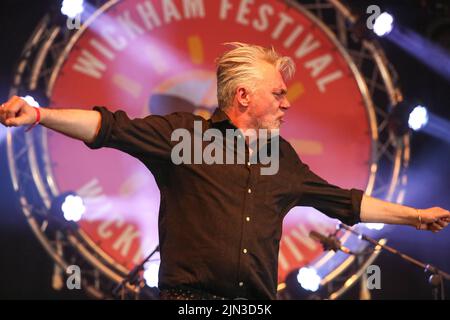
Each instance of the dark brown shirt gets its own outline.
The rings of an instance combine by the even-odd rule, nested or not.
[[[272,299],[276,297],[279,244],[282,233],[282,220],[289,210],[296,206],[311,206],[331,217],[350,225],[359,222],[360,208],[363,191],[355,189],[348,190],[332,185],[312,172],[299,158],[292,146],[284,139],[279,139],[279,169],[276,175],[261,175],[261,164],[185,164],[175,165],[171,160],[171,150],[179,141],[170,141],[173,130],[183,127],[193,134],[194,120],[201,121],[203,129],[216,128],[224,132],[227,128],[236,129],[224,112],[218,108],[209,120],[189,113],[180,112],[162,116],[153,115],[131,121],[124,111],[111,112],[103,107],[94,107],[102,114],[101,128],[94,142],[87,145],[91,148],[109,147],[121,150],[142,161],[154,176],[161,193],[159,216],[159,230],[161,261],[159,277],[159,289],[187,287],[230,298],[240,297],[250,299]]]

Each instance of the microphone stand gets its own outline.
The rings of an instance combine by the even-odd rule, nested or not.
[[[429,283],[432,287],[433,296],[435,300],[445,300],[444,283],[444,279],[448,281],[450,280],[450,275],[443,271],[430,264],[426,264],[403,253],[392,247],[380,243],[376,240],[368,236],[358,232],[354,230],[350,227],[342,223],[340,223],[338,228],[347,230],[356,235],[361,239],[365,240],[374,245],[374,247],[379,246],[389,252],[396,255],[409,262],[425,270],[423,271],[432,273],[429,279]]]
[[[125,298],[125,293],[127,284],[133,285],[137,286],[141,279],[140,280],[139,274],[143,269],[144,271],[144,264],[149,261],[149,260],[155,253],[159,251],[159,245],[157,245],[153,251],[143,260],[130,271],[123,279],[112,291],[113,297],[119,297],[119,293],[120,293],[120,297],[123,301]]]
[[[348,248],[344,247],[340,241],[337,237],[338,229],[335,229],[337,230],[333,233],[326,236],[315,231],[311,231],[308,236],[319,242],[322,246],[325,251],[327,251],[331,250],[337,252],[337,251],[341,251],[347,254],[352,255],[358,256],[362,254],[360,253],[354,252]]]

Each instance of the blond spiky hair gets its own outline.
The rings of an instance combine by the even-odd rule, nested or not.
[[[295,65],[291,57],[281,56],[275,51],[273,47],[267,48],[260,46],[237,42],[224,43],[235,48],[226,52],[216,60],[217,70],[217,90],[218,106],[224,110],[231,105],[238,86],[245,85],[252,87],[256,80],[261,79],[261,75],[257,65],[258,62],[264,61],[274,66],[281,74],[284,80],[292,78],[295,72]]]

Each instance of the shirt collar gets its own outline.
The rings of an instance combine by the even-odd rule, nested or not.
[[[226,121],[228,121],[230,124],[231,122],[231,121],[227,114],[220,108],[216,108],[212,116],[211,115],[211,120],[213,124],[220,123]]]
[[[228,125],[234,127],[232,128],[236,128],[236,127],[231,121],[227,114],[220,108],[216,108],[211,117],[210,120],[211,121],[213,126],[215,126],[226,123]],[[270,140],[273,140],[269,137],[268,136],[267,143],[270,145],[272,141]]]

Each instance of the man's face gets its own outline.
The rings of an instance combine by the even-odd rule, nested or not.
[[[254,126],[258,129],[279,129],[283,121],[284,114],[290,106],[290,105],[286,97],[287,91],[286,85],[279,71],[277,71],[275,67],[263,61],[260,65],[262,79],[257,81],[256,85],[249,94],[249,101],[248,110],[249,114],[255,121]]]

